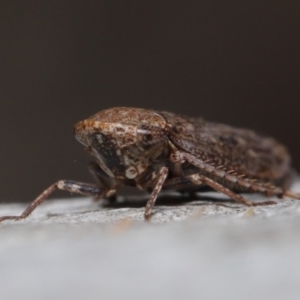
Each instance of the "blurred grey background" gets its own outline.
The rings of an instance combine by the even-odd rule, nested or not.
[[[107,107],[120,106],[131,106],[167,110],[197,116],[202,116],[206,119],[254,129],[277,138],[289,147],[295,166],[300,170],[299,137],[300,117],[300,8],[299,1],[134,1],[11,1],[0,1],[0,86],[1,186],[0,201],[28,201],[34,198],[45,188],[58,179],[92,181],[85,164],[91,160],[73,136],[73,124]]]

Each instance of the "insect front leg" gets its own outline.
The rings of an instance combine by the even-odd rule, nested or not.
[[[150,179],[138,185],[140,189],[147,189],[152,183],[157,182],[156,183],[153,189],[150,197],[147,202],[144,215],[145,220],[149,220],[151,216],[152,209],[155,204],[157,197],[167,177],[168,173],[168,169],[167,167],[163,167],[157,171],[152,173]]]
[[[109,177],[100,167],[96,162],[93,162],[89,163],[88,168],[91,174],[97,183],[99,187],[101,187],[106,190],[113,190],[117,191],[119,188],[121,184],[114,178]],[[111,193],[109,197],[107,197],[109,201],[114,202],[112,201],[116,201],[116,195],[115,193]],[[93,198],[95,202],[99,201],[99,200],[104,197],[101,195],[100,196],[96,196]]]
[[[68,180],[60,180],[49,187],[45,190],[33,201],[29,205],[23,212],[20,216],[6,216],[0,217],[0,222],[7,220],[18,220],[23,219],[30,215],[46,198],[56,190],[58,189],[71,192],[72,193],[80,194],[82,195],[98,197],[103,196],[109,197],[110,195],[115,193],[115,190],[111,190],[91,184],[74,181]]]

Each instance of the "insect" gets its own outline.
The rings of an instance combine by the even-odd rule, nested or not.
[[[234,200],[247,206],[276,204],[275,200],[255,203],[238,193],[242,192],[259,193],[280,198],[285,197],[300,199],[299,195],[288,190],[293,180],[295,173],[291,166],[291,160],[286,148],[272,138],[260,136],[253,131],[245,129],[240,129],[217,123],[207,122],[200,118],[191,118],[168,112],[124,107],[117,107],[104,110],[76,124],[74,128],[76,139],[85,146],[87,151],[96,158],[95,162],[88,167],[98,184],[91,184],[67,180],[61,180],[51,185],[30,204],[20,216],[6,216],[0,217],[0,222],[4,220],[17,220],[25,218],[54,191],[58,189],[98,198],[112,198],[122,185],[134,186],[151,194],[146,205],[144,216],[147,221],[150,217],[157,197],[162,189],[169,189],[185,191],[200,191],[208,187],[226,195]]]

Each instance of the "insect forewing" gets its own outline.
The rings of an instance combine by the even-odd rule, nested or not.
[[[206,122],[202,119],[179,116],[175,114],[166,112],[160,112],[166,119],[171,127],[169,138],[174,145],[181,150],[189,153],[202,160],[208,160],[217,167],[222,166],[227,170],[233,170],[239,174],[243,174],[250,178],[256,178],[265,181],[270,181],[279,184],[283,183],[291,174],[290,161],[290,157],[285,147],[272,138],[264,137],[255,133],[254,131],[244,129],[240,129],[221,124]]]

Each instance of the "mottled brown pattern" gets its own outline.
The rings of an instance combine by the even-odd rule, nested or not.
[[[236,128],[221,124],[207,122],[202,119],[182,116],[167,112],[125,107],[118,107],[101,111],[91,117],[76,124],[74,129],[76,137],[96,159],[95,163],[90,164],[90,170],[98,184],[90,184],[66,180],[62,180],[52,185],[33,201],[20,216],[5,216],[0,218],[0,222],[7,219],[19,220],[26,217],[56,189],[92,196],[98,199],[102,197],[112,198],[122,185],[134,186],[140,189],[152,193],[147,203],[144,218],[149,219],[157,197],[161,189],[174,189],[188,192],[210,187],[247,206],[258,205],[277,204],[273,201],[260,202],[255,204],[237,193],[242,192],[255,192],[264,194],[268,196],[287,197],[300,199],[300,195],[287,191],[295,174],[291,166],[291,160],[286,148],[272,138],[262,136],[250,130]]]
[[[209,165],[224,166],[223,169],[229,170],[233,170],[240,175],[242,174],[249,178],[255,178],[267,182],[280,183],[285,181],[292,173],[290,163],[291,160],[286,148],[272,138],[264,137],[257,134],[253,131],[245,129],[240,129],[221,124],[206,122],[202,119],[198,119],[186,117],[182,118],[170,113],[160,112],[167,120],[172,127],[169,136],[170,140],[181,150],[189,153],[203,160],[210,160]]]

